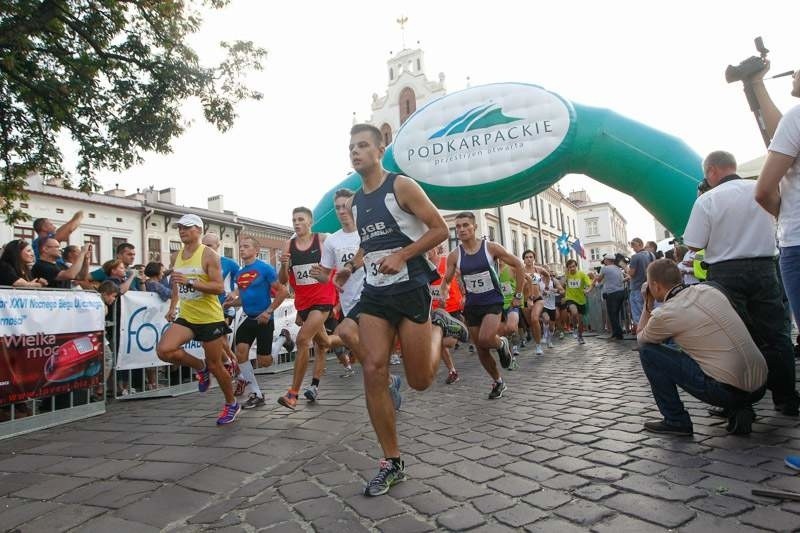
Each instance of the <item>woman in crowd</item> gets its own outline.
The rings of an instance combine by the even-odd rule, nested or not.
[[[149,292],[153,292],[158,294],[162,301],[168,301],[171,297],[171,289],[168,283],[164,283],[165,272],[164,265],[158,262],[149,262],[144,269],[144,276],[146,277],[145,286],[145,290]]]
[[[0,260],[0,286],[27,287],[43,287],[47,285],[46,281],[42,279],[32,279],[31,274],[31,266],[35,261],[34,253],[30,244],[26,240],[18,239],[9,242],[4,248]]]

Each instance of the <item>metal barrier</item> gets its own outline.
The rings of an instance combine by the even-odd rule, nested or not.
[[[105,398],[95,396],[97,376],[103,376],[103,306],[96,292],[40,288],[1,288],[0,293],[0,386],[7,403],[0,405],[0,440],[105,413],[106,409]]]

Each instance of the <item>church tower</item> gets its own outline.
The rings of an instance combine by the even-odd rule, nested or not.
[[[425,74],[424,51],[420,48],[406,48],[405,43],[405,28],[407,17],[397,19],[403,33],[403,48],[396,54],[391,53],[386,65],[388,83],[385,95],[381,97],[374,93],[372,99],[372,114],[369,122],[381,130],[386,145],[390,144],[403,122],[419,107],[446,94],[444,73],[439,73],[437,81],[429,80]]]

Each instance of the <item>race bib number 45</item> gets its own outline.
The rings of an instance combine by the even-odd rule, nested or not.
[[[390,250],[386,250],[371,252],[365,255],[364,259],[364,263],[366,271],[366,283],[374,287],[383,287],[403,282],[409,280],[407,264],[404,263],[400,271],[394,274],[384,274],[379,271],[380,264],[379,261],[384,258],[399,250],[400,248]]]
[[[297,285],[310,285],[319,283],[318,280],[310,275],[310,271],[313,264],[305,264],[303,265],[293,265],[292,267],[296,282]]]

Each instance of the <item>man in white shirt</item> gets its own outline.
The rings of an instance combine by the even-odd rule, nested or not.
[[[800,322],[800,105],[793,107],[783,118],[766,91],[762,79],[755,82],[757,98],[764,113],[767,130],[772,139],[767,156],[756,186],[756,201],[768,212],[777,218],[781,274],[785,288],[796,322]],[[792,96],[800,98],[800,70],[793,75]]]
[[[767,362],[769,373],[767,387],[772,393],[775,409],[788,416],[797,416],[800,403],[795,387],[795,372],[794,355],[790,335],[790,312],[784,305],[777,273],[774,219],[755,202],[755,181],[743,179],[736,174],[736,161],[732,154],[722,151],[716,151],[709,154],[704,161],[704,175],[712,189],[699,197],[694,204],[684,235],[684,245],[695,251],[705,248],[705,262],[709,264],[708,279],[722,286]]]

